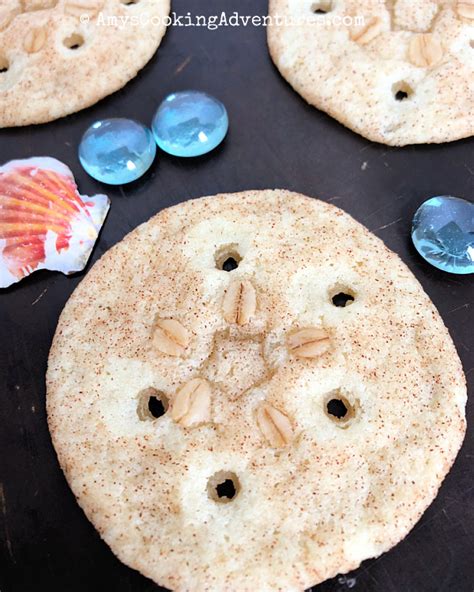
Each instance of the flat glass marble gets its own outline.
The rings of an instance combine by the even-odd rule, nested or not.
[[[112,185],[125,184],[134,181],[140,177],[149,169],[156,155],[156,145],[151,131],[141,123],[133,120],[121,118],[112,118],[95,122],[84,134],[79,147],[79,159],[86,172],[96,180]]]
[[[157,145],[164,151],[174,156],[187,157],[193,157],[205,154],[217,147],[227,134],[229,122],[227,112],[223,104],[215,98],[205,93],[197,91],[183,91],[168,95],[160,105],[153,119],[152,128]]]
[[[417,250],[423,258],[435,267],[444,271],[457,274],[467,274],[474,273],[474,204],[466,200],[449,196],[438,196],[430,199],[423,203],[415,214],[412,227],[412,240]]]

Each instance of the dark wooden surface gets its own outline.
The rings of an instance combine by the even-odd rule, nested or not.
[[[48,125],[0,131],[0,162],[37,155],[52,155],[70,165],[83,193],[107,192],[113,204],[92,258],[93,262],[132,229],[163,208],[190,198],[222,192],[261,188],[287,188],[330,201],[344,209],[378,235],[404,259],[434,301],[451,332],[463,362],[472,396],[474,379],[473,293],[472,278],[444,274],[427,265],[416,253],[409,239],[410,221],[418,205],[429,196],[445,193],[472,199],[474,192],[473,142],[468,140],[441,146],[424,146],[393,149],[366,141],[309,106],[280,77],[267,54],[264,29],[250,26],[212,31],[193,27],[170,28],[156,57],[126,88],[88,110]],[[121,564],[101,540],[76,503],[60,471],[46,425],[44,378],[48,352],[60,311],[83,275],[68,278],[57,273],[41,272],[0,293],[1,356],[0,361],[0,423],[1,539],[0,588],[2,592],[78,592],[104,590],[115,592],[149,592],[159,590],[153,583]],[[472,592],[474,588],[474,472],[473,401],[468,407],[469,428],[465,443],[436,500],[405,540],[377,560],[368,560],[355,572],[321,584],[313,592]],[[228,108],[231,128],[227,138],[218,150],[199,159],[183,160],[159,154],[150,172],[136,184],[116,188],[103,186],[86,176],[77,159],[77,145],[84,130],[97,118],[125,116],[149,123],[161,99],[172,90],[203,89],[221,99]],[[212,14],[237,10],[243,15],[266,14],[266,1],[173,0],[177,13]]]

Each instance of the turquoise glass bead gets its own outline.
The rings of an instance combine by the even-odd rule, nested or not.
[[[448,196],[438,196],[430,199],[423,203],[414,215],[412,229],[412,240],[417,250],[423,258],[435,267],[444,271],[457,274],[467,274],[474,273],[474,203],[459,198]]]
[[[174,156],[189,157],[199,156],[209,152],[218,146],[227,134],[229,124],[227,112],[223,104],[215,98],[205,93],[197,91],[184,91],[170,94],[166,97],[157,110],[152,123],[152,129],[157,145],[164,151]]]
[[[119,185],[134,181],[140,177],[149,169],[156,155],[156,145],[151,131],[141,123],[133,120],[122,118],[112,118],[95,122],[84,134],[79,146],[79,159],[86,172],[96,180],[112,185]]]

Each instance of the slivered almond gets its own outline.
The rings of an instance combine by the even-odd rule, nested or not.
[[[352,40],[362,45],[367,44],[377,37],[382,31],[382,22],[380,18],[376,17],[372,17],[368,22],[361,27],[356,29],[352,30],[350,36]]]
[[[329,337],[326,331],[321,328],[311,327],[297,330],[290,334],[287,339],[288,349],[298,357],[307,358],[313,358],[318,357],[323,354],[329,349],[330,343]]]
[[[7,6],[0,6],[0,31],[2,31],[8,27],[13,20],[21,11],[19,7]]]
[[[45,27],[38,27],[27,32],[23,42],[23,46],[26,52],[30,54],[35,53],[42,49],[46,42],[47,38],[47,32]]]
[[[64,6],[64,12],[69,15],[79,18],[82,16],[86,16],[89,18],[93,18],[99,13],[103,6],[103,0],[67,0]]]
[[[421,34],[414,36],[411,40],[408,51],[408,56],[411,63],[416,66],[421,67],[430,67],[439,63],[443,56],[443,50],[441,45],[432,34],[428,33],[429,34]]]
[[[248,280],[238,280],[230,284],[224,296],[223,303],[223,312],[224,318],[227,322],[236,324],[242,326],[248,323],[251,318],[255,313],[256,309],[256,293],[252,283]]]
[[[187,331],[183,325],[178,321],[174,319],[159,319],[155,322],[153,334],[153,344],[160,352],[173,356],[182,356],[189,342],[189,336]]]
[[[54,8],[57,4],[59,0],[22,0],[23,12],[31,12],[48,9]]]
[[[293,428],[290,420],[288,416],[268,403],[263,403],[257,408],[256,417],[258,426],[262,434],[271,446],[276,448],[285,446],[289,444],[293,438]]]
[[[456,7],[458,15],[463,18],[470,19],[474,19],[474,0],[459,0]]]
[[[209,422],[211,418],[211,391],[209,383],[205,380],[200,378],[195,378],[185,384],[176,394],[172,403],[171,416],[174,421],[185,427],[189,427],[204,423]]]

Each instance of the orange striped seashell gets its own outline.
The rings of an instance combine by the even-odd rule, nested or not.
[[[71,170],[57,159],[46,157],[36,157],[28,159],[12,161],[0,168],[0,288],[7,287],[39,269],[57,270],[67,274],[81,271],[86,265],[109,208],[109,198],[103,194],[90,197],[79,195]]]

